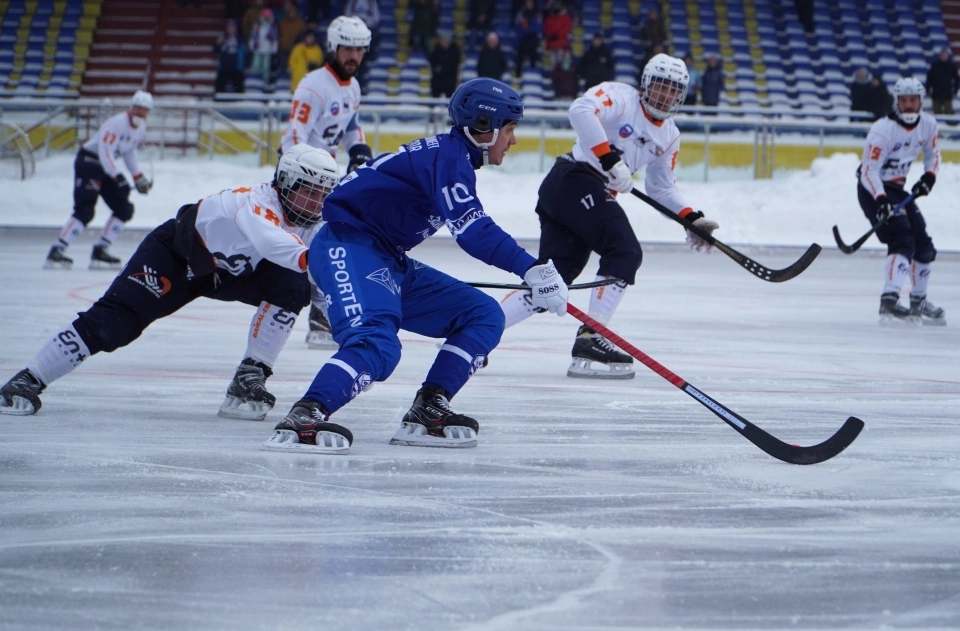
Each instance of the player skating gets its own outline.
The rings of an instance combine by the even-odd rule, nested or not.
[[[634,187],[633,173],[646,166],[645,188],[648,195],[708,234],[719,227],[693,208],[678,191],[674,171],[679,151],[680,133],[672,118],[684,101],[690,77],[682,60],[659,53],[645,66],[639,91],[624,83],[606,82],[590,88],[569,108],[569,119],[577,137],[571,154],[561,156],[541,184],[536,210],[541,223],[540,260],[552,259],[565,282],[569,284],[582,272],[592,251],[601,256],[597,279],[617,279],[614,284],[592,289],[588,315],[606,325],[620,303],[628,285],[633,285],[642,259],[642,249],[622,207],[617,203],[616,193],[629,193]],[[633,359],[584,324],[576,334],[568,377],[623,379],[634,377]],[[536,313],[528,291],[515,291],[502,301],[507,328]],[[709,245],[690,232],[686,240],[696,250],[710,250]]]
[[[0,414],[33,415],[41,408],[40,393],[53,382],[79,366],[85,359],[101,351],[110,352],[134,342],[152,322],[174,313],[200,296],[259,307],[250,325],[247,348],[220,408],[219,416],[261,421],[274,404],[276,398],[265,389],[265,382],[294,325],[297,314],[311,299],[311,287],[306,275],[308,246],[316,231],[324,199],[340,179],[337,164],[327,152],[304,145],[290,150],[279,161],[273,182],[221,192],[179,209],[176,218],[165,222],[147,236],[103,296],[93,306],[43,344],[31,362],[0,389]]]
[[[505,83],[481,77],[462,84],[452,96],[448,110],[454,126],[449,133],[412,141],[395,153],[383,155],[347,176],[325,202],[324,221],[310,248],[310,272],[325,290],[334,338],[341,347],[321,368],[310,387],[276,429],[264,448],[345,454],[354,440],[348,428],[329,422],[330,417],[373,382],[387,379],[401,358],[400,329],[445,341],[391,444],[446,447],[475,447],[478,421],[454,411],[448,405],[500,339],[505,324],[499,303],[479,290],[408,257],[407,252],[446,225],[460,247],[475,258],[522,277],[531,287],[532,305],[562,315],[566,310],[567,288],[551,261],[537,261],[486,215],[477,195],[475,170],[486,164],[500,164],[510,146],[515,145],[514,131],[524,109],[519,95]]]
[[[326,45],[328,56],[324,66],[307,74],[299,84],[294,94],[288,126],[282,139],[281,148],[284,152],[301,143],[324,149],[335,157],[341,145],[349,154],[348,174],[371,158],[372,152],[365,140],[358,116],[361,94],[359,83],[355,77],[371,42],[371,31],[359,17],[340,16],[333,20],[328,28]],[[332,340],[328,318],[321,308],[311,304],[307,342],[311,348],[336,349],[338,345]]]
[[[108,252],[108,248],[120,235],[134,214],[134,207],[129,200],[130,186],[117,162],[121,157],[130,172],[139,193],[147,195],[153,184],[141,171],[136,150],[146,135],[146,120],[153,106],[152,94],[138,90],[132,98],[130,109],[107,119],[94,136],[80,147],[74,165],[74,212],[51,247],[44,265],[45,269],[70,269],[74,261],[64,253],[70,244],[81,234],[94,217],[97,198],[101,197],[113,213],[106,223],[99,239],[92,249],[90,269],[119,269],[121,261]]]
[[[924,172],[910,191],[918,198],[929,194],[935,183],[940,161],[938,126],[935,118],[921,111],[925,90],[920,80],[911,77],[898,79],[894,87],[895,106],[893,112],[873,123],[867,135],[862,162],[858,171],[858,199],[864,214],[875,229],[878,239],[887,245],[888,253],[883,269],[884,281],[879,310],[881,324],[900,323],[934,325],[946,325],[945,312],[926,298],[932,265],[937,253],[931,238],[927,233],[925,220],[915,202],[908,203],[900,212],[892,213],[893,208],[909,197],[904,185],[912,163],[923,152]],[[900,293],[909,276],[911,284],[909,309],[899,304]]]

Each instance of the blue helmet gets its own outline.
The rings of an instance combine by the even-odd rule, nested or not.
[[[485,133],[502,128],[508,122],[521,120],[523,113],[523,103],[519,94],[512,88],[503,82],[489,78],[475,78],[460,85],[451,98],[447,109],[454,126],[461,129],[465,127],[479,133]]]

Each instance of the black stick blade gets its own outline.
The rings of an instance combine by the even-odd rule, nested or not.
[[[841,237],[837,226],[835,225],[832,230],[836,243],[838,247],[843,253],[847,254],[851,254],[857,250],[845,244]]]
[[[846,449],[858,436],[864,427],[864,422],[858,418],[850,416],[835,434],[821,443],[813,446],[801,446],[788,444],[776,438],[755,426],[747,426],[742,433],[758,447],[773,457],[790,464],[805,465],[821,463],[834,457]]]
[[[783,282],[791,279],[797,276],[807,269],[817,257],[822,250],[821,246],[815,243],[810,245],[803,255],[795,262],[786,268],[779,270],[774,270],[768,279],[771,282]]]

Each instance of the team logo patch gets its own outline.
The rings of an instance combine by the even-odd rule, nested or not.
[[[367,279],[374,281],[388,289],[393,295],[400,295],[400,289],[387,268],[381,268],[366,276]]]
[[[338,115],[340,110],[340,106],[339,102],[335,101],[331,104],[330,110],[332,115],[334,116]]]
[[[143,266],[143,272],[131,274],[128,278],[146,288],[158,298],[166,294],[172,286],[171,281],[165,277],[160,276],[153,270],[147,266]]]
[[[364,372],[357,376],[351,388],[350,397],[352,399],[359,395],[363,391],[368,389],[372,383],[372,379],[370,373]]]
[[[627,138],[634,133],[634,128],[630,125],[625,123],[619,130],[619,134],[621,138]]]
[[[469,375],[471,376],[477,372],[481,368],[486,357],[484,354],[478,354],[474,359],[469,370]]]

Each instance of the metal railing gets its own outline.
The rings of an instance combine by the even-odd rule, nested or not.
[[[684,142],[700,142],[703,146],[704,179],[709,179],[713,146],[720,141],[751,147],[754,177],[769,178],[777,167],[777,148],[787,143],[818,147],[816,155],[822,157],[830,144],[856,145],[865,135],[871,124],[851,118],[851,112],[762,108],[698,107],[683,109],[673,120],[684,133]],[[283,98],[207,101],[159,99],[149,119],[147,144],[158,148],[161,160],[169,154],[201,153],[213,159],[218,154],[256,153],[262,165],[274,162],[290,109],[290,98]],[[41,157],[69,148],[91,136],[106,117],[125,108],[125,104],[103,99],[30,99],[4,98],[0,100],[0,116],[21,126],[30,140],[31,150]],[[414,137],[447,131],[447,101],[442,99],[382,98],[364,100],[360,118],[374,153],[396,149],[381,142],[385,133],[397,134],[399,129]],[[568,102],[544,102],[526,106],[518,137],[536,140],[539,170],[547,170],[555,152],[548,152],[549,140],[560,138],[571,142],[575,138],[567,117]],[[960,151],[960,116],[941,117],[941,146]]]

